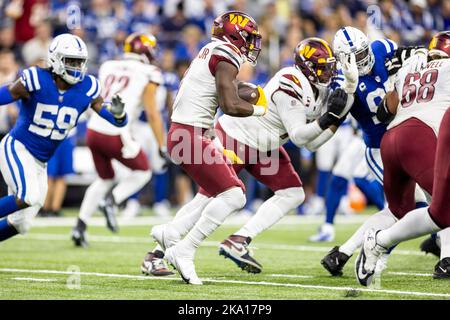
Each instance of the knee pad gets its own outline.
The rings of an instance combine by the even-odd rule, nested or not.
[[[33,218],[37,215],[38,212],[40,207],[38,206],[34,206],[16,212],[8,216],[8,221],[17,231],[19,233],[23,235],[27,233],[29,230],[31,226]]]
[[[232,188],[227,190],[217,195],[216,198],[220,197],[221,198],[225,201],[232,207],[236,210],[242,209],[245,206],[246,202],[246,198],[242,188],[238,187],[234,187]]]
[[[305,199],[305,193],[303,188],[301,187],[293,187],[291,188],[283,189],[275,191],[275,196],[279,197],[290,209],[293,209],[297,207],[303,203]]]

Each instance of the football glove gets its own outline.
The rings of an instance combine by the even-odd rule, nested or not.
[[[108,104],[107,109],[108,107],[108,111],[109,111],[113,114],[116,119],[120,119],[124,117],[125,116],[125,112],[124,107],[125,109],[125,105],[122,101],[121,97],[117,95],[114,95],[112,99],[111,104]]]
[[[345,79],[343,86],[344,90],[349,94],[353,94],[356,91],[358,83],[359,77],[358,67],[357,67],[355,54],[353,52],[350,56],[350,58],[348,61],[345,57],[345,54],[342,53],[339,60],[341,62],[341,66]]]
[[[385,66],[388,72],[389,76],[396,74],[406,60],[417,53],[423,51],[424,47],[420,46],[409,46],[407,47],[401,47],[397,49],[391,59],[386,59],[385,64]]]
[[[254,106],[254,111],[253,115],[258,116],[262,116],[266,114],[267,112],[267,100],[264,91],[261,86],[257,86],[258,94],[259,92],[259,97],[257,101]]]
[[[338,88],[329,95],[327,106],[327,112],[318,119],[319,126],[324,130],[333,125],[339,126],[342,122],[342,117],[344,119],[349,110],[346,110],[348,95],[342,88]]]
[[[228,160],[230,160],[231,164],[244,164],[244,163],[233,150],[229,150],[224,148],[223,150],[223,154],[227,157]]]
[[[166,170],[172,161],[171,160],[169,155],[167,151],[167,147],[160,147],[158,151],[159,152],[159,156],[164,160],[164,164],[162,165],[162,169],[165,170]]]

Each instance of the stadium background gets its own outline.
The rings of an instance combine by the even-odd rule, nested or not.
[[[426,44],[434,31],[450,29],[450,0],[385,0],[381,1],[359,0],[338,1],[328,0],[227,0],[223,1],[203,0],[140,0],[134,1],[94,0],[90,1],[0,0],[0,84],[12,81],[24,66],[43,65],[49,43],[54,36],[67,31],[77,34],[86,41],[89,51],[89,72],[95,74],[103,61],[121,57],[123,39],[131,32],[152,32],[158,39],[159,52],[157,61],[164,73],[165,82],[160,107],[167,123],[167,112],[179,84],[180,78],[199,49],[209,40],[212,21],[219,14],[230,9],[240,10],[250,13],[258,22],[263,39],[262,51],[256,68],[245,67],[240,79],[263,85],[280,67],[292,64],[292,49],[304,37],[319,36],[330,42],[336,31],[342,26],[350,25],[364,30],[371,39],[389,37],[401,45]],[[171,165],[167,172],[161,172],[140,195],[141,202],[148,205],[162,201],[168,202],[175,207],[188,200],[196,190],[188,177]],[[85,122],[72,138],[76,144],[74,163],[76,174],[66,177],[70,188],[65,201],[66,205],[79,206],[84,189],[93,179],[93,166],[86,165],[89,155],[84,145]],[[305,150],[301,150],[289,144],[288,149],[305,185],[308,196],[314,191],[315,174],[314,155]],[[259,199],[269,196],[266,189],[247,176],[242,176],[247,185],[248,209]],[[0,136],[5,135],[14,123],[18,108],[13,105],[0,109]],[[3,183],[0,192],[6,192]]]

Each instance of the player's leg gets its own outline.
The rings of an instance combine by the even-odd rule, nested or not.
[[[314,242],[333,241],[335,236],[334,227],[334,219],[341,201],[343,197],[347,194],[349,180],[352,178],[355,168],[362,159],[363,159],[364,145],[360,138],[354,135],[352,141],[348,147],[341,154],[338,161],[333,169],[333,172],[325,201],[326,209],[326,216],[325,223],[319,228],[318,233],[310,237],[309,240]]]
[[[278,152],[272,151],[269,157],[262,155],[257,164],[248,165],[247,170],[251,174],[260,182],[264,184],[274,192],[274,195],[263,203],[257,211],[243,227],[221,243],[219,253],[231,259],[241,268],[251,273],[258,273],[262,271],[262,265],[255,260],[251,255],[247,247],[254,238],[261,233],[275,224],[290,211],[295,209],[304,202],[305,196],[301,181],[292,164],[286,151],[281,147]]]
[[[96,212],[101,202],[114,185],[114,172],[111,161],[111,156],[104,150],[104,146],[112,145],[106,136],[100,135],[93,131],[88,129],[86,139],[86,143],[90,149],[98,176],[91,185],[87,188],[81,204],[79,216],[78,217],[76,226],[72,229],[72,239],[76,246],[87,246],[87,242],[85,233],[91,216]],[[105,140],[101,138],[106,137]]]
[[[360,282],[364,284],[370,282],[380,256],[389,248],[398,243],[397,239],[404,234],[411,234],[421,227],[410,225],[408,216],[415,212],[407,213],[415,208],[415,196],[416,182],[426,191],[431,194],[433,187],[433,172],[435,163],[436,145],[436,138],[432,129],[417,119],[411,119],[388,131],[384,136],[381,144],[382,158],[385,165],[384,176],[384,187],[389,208],[399,221],[375,235],[377,230],[384,229],[379,227],[370,226],[365,235],[364,245],[360,253],[361,261],[360,266],[361,274],[365,274],[366,281]],[[414,143],[409,140],[412,135],[416,137]],[[382,234],[381,242],[375,241]],[[416,210],[425,210],[421,208]]]
[[[182,277],[186,282],[194,284],[202,284],[196,273],[193,261],[196,249],[204,239],[217,229],[230,214],[242,208],[245,204],[245,196],[243,190],[243,185],[232,168],[228,166],[227,161],[211,140],[204,137],[204,130],[185,125],[172,124],[168,139],[168,146],[172,159],[181,164],[183,168],[194,180],[200,186],[214,197],[205,207],[199,220],[184,238],[174,246],[166,250],[165,257],[176,266]]]
[[[22,200],[30,206],[26,208],[15,212],[7,216],[0,224],[0,239],[3,241],[17,234],[26,234],[31,226],[32,221],[45,201],[47,190],[47,169],[45,164],[35,159],[28,151],[23,144],[16,140],[12,140],[9,146],[15,160],[13,167],[16,166],[23,175],[23,178],[17,194],[21,194]],[[17,192],[10,186],[9,188],[11,192]]]
[[[11,146],[13,139],[10,135],[6,135],[2,140],[0,144],[0,168],[4,179],[11,193],[6,196],[0,198],[0,219],[3,218],[12,213],[25,208],[30,205],[24,202],[22,190],[22,185],[25,178],[23,174],[23,167],[22,163],[16,161],[16,159],[13,154]],[[22,171],[19,169],[22,168]]]

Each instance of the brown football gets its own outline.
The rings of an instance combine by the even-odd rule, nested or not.
[[[252,104],[254,104],[258,101],[259,97],[259,93],[256,85],[246,82],[239,82],[238,85],[238,94],[240,98]]]

